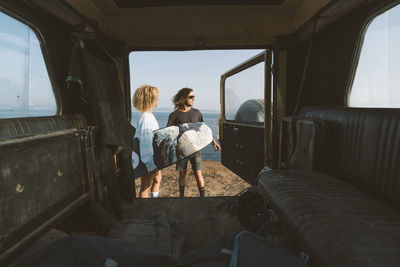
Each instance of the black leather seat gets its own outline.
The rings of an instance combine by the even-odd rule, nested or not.
[[[276,170],[260,172],[259,184],[264,194],[281,218],[284,224],[301,249],[310,254],[311,263],[316,266],[400,266],[400,118],[400,109],[316,108],[308,108],[301,111],[301,117],[324,120],[330,123],[334,132],[332,148],[326,153],[332,153],[327,174],[309,171],[287,170]]]

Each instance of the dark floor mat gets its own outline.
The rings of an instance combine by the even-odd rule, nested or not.
[[[139,245],[150,248],[155,249],[178,258],[181,253],[184,240],[184,226],[175,219],[168,219],[164,211],[160,213],[161,214],[148,219],[140,219],[122,220],[113,224],[109,230],[108,237],[122,240],[132,242]]]
[[[73,235],[56,242],[39,251],[35,256],[18,265],[19,266],[41,266],[45,267],[50,266],[66,267],[75,266],[116,266],[120,267],[125,266],[147,266],[151,267],[166,266],[175,266],[174,260],[168,255],[158,251],[140,246],[129,242],[108,238],[91,236],[77,235]]]

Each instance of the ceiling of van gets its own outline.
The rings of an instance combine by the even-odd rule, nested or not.
[[[103,31],[110,37],[126,42],[127,47],[139,49],[187,49],[229,47],[252,47],[269,45],[273,44],[275,36],[292,33],[307,21],[320,9],[324,7],[332,0],[201,0],[104,0],[63,0],[86,17],[95,20]]]
[[[214,5],[212,6],[219,5],[278,5],[282,4],[285,0],[171,0],[167,1],[163,0],[114,0],[115,3],[121,8],[149,7],[162,6],[189,6],[210,5]]]

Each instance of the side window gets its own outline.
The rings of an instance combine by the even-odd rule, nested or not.
[[[400,65],[400,6],[396,6],[373,19],[366,31],[364,40],[358,64],[348,101],[349,105],[355,107],[377,107],[400,108],[400,74],[399,76]]]
[[[225,118],[229,120],[248,123],[264,123],[264,73],[265,63],[261,62],[227,78],[225,82]]]
[[[53,91],[44,61],[39,41],[35,33],[26,25],[16,20],[5,14],[0,12],[0,118],[7,118],[54,115],[57,109]]]

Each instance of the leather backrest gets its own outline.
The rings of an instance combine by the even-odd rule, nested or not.
[[[81,115],[63,115],[61,116],[31,117],[22,118],[0,119],[0,141],[2,140],[18,138],[31,136],[41,134],[43,134],[71,129],[82,129],[86,128],[86,122],[85,118]]]
[[[329,172],[337,177],[354,185],[363,191],[377,198],[382,200],[395,207],[400,208],[400,109],[356,108],[332,108],[308,107],[301,110],[299,116],[307,118],[320,119],[326,121],[331,125],[333,133],[333,147],[326,153],[331,153],[331,161],[329,165]]]

